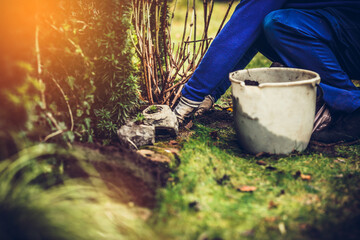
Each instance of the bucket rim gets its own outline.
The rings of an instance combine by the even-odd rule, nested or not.
[[[267,83],[259,83],[257,87],[261,88],[266,87],[279,87],[298,86],[303,85],[310,84],[315,87],[316,85],[320,83],[320,79],[321,79],[319,74],[313,71],[304,69],[296,68],[295,68],[274,67],[274,68],[256,68],[239,70],[232,72],[229,74],[229,78],[232,83],[240,84],[242,86],[246,86],[244,81],[238,80],[234,78],[234,74],[241,72],[255,72],[262,71],[265,69],[268,71],[279,70],[284,70],[296,72],[306,72],[314,75],[314,77],[310,79],[291,82],[287,82]],[[255,86],[250,86],[253,87]]]

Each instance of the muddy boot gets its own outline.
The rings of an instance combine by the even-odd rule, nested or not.
[[[202,103],[200,105],[198,109],[195,113],[194,115],[195,117],[203,115],[204,113],[208,111],[213,107],[215,100],[211,95],[207,95],[209,96],[206,96]]]
[[[175,107],[174,112],[176,116],[179,123],[180,124],[182,124],[186,118],[191,117],[194,113],[199,107],[201,103],[202,102],[193,101],[188,99],[184,97],[181,97],[179,102],[177,106]]]
[[[311,138],[311,143],[316,145],[325,146],[330,146],[338,144],[352,144],[358,142],[360,138],[360,109],[357,109],[355,112],[348,114],[345,113],[340,115],[326,128],[320,131],[315,131]]]

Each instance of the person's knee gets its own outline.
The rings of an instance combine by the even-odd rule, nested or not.
[[[322,21],[322,18],[318,16],[316,11],[293,9],[280,9],[282,10],[277,10],[270,13],[265,17],[263,24],[263,28],[265,36],[270,43],[274,44],[281,43],[287,39],[287,38],[283,36],[290,36],[288,35],[296,36],[299,38],[303,37],[315,39],[320,39],[326,41],[331,41],[331,29],[325,21]]]
[[[264,33],[268,41],[272,44],[277,44],[281,39],[282,34],[283,34],[289,31],[288,21],[288,17],[290,13],[288,9],[280,9],[282,10],[277,10],[270,13],[266,16],[263,23],[263,27]]]

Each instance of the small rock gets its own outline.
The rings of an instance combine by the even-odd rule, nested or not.
[[[153,125],[155,128],[156,134],[157,136],[162,135],[171,135],[172,137],[177,136],[178,132],[178,122],[176,116],[172,111],[168,105],[153,105],[146,108],[143,112],[143,114],[145,118],[144,122],[149,125]]]
[[[127,143],[128,143],[131,148],[136,149],[144,145],[151,145],[155,143],[155,127],[142,124],[138,125],[133,122],[128,122],[128,123],[120,128],[117,133],[118,133],[118,137],[123,141]]]

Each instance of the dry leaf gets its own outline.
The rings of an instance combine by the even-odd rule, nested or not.
[[[266,217],[263,219],[267,222],[273,223],[278,220],[278,217],[277,217],[271,216],[273,217]]]
[[[256,164],[264,166],[268,165],[267,164],[266,162],[262,160],[258,160],[257,162],[256,160]]]
[[[256,158],[263,157],[267,157],[271,156],[271,154],[266,152],[259,152],[261,153],[257,153],[255,156]]]
[[[253,186],[242,186],[237,189],[237,190],[241,192],[253,192],[257,190],[257,188]]]
[[[193,126],[194,125],[192,120],[191,120],[186,124],[185,128],[188,130],[190,130]]]
[[[342,158],[336,158],[338,159],[334,160],[334,162],[339,163],[346,163],[346,161]]]
[[[301,174],[300,176],[302,180],[310,181],[311,179],[311,175],[309,175]]]
[[[270,201],[268,207],[268,209],[273,209],[278,207],[278,204],[274,203],[276,202]]]
[[[169,145],[176,146],[174,145],[178,145],[178,142],[174,140],[170,140],[169,143]]]

